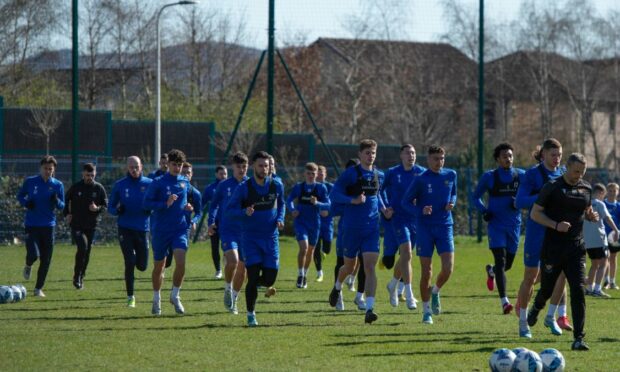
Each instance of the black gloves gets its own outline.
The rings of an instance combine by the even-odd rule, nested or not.
[[[120,215],[124,214],[125,212],[125,206],[121,204],[115,209],[117,210],[117,214]]]
[[[53,192],[50,196],[50,200],[53,205],[56,205],[58,200],[58,198],[56,192]]]
[[[483,216],[484,221],[488,222],[493,218],[493,214],[489,211],[485,211],[487,212],[484,212],[482,216]]]
[[[28,200],[25,204],[26,208],[30,210],[34,209],[35,205],[34,201],[32,200]]]

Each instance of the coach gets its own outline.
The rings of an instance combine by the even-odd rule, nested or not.
[[[588,346],[583,340],[584,336],[585,312],[585,298],[583,286],[586,266],[585,257],[586,253],[583,236],[583,226],[584,220],[597,221],[599,217],[593,210],[591,205],[592,191],[590,184],[582,179],[586,170],[586,158],[581,154],[573,152],[567,160],[567,172],[561,177],[544,185],[531,211],[531,219],[547,228],[541,253],[541,288],[537,295],[533,306],[528,314],[528,322],[532,327],[536,322],[538,314],[544,307],[546,302],[551,296],[557,279],[561,272],[565,273],[571,292],[571,307],[574,320],[574,341],[572,345],[572,350],[589,350]]]

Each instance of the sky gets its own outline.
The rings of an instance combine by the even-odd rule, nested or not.
[[[301,40],[309,43],[320,37],[351,37],[351,33],[344,25],[349,17],[359,11],[361,3],[376,1],[404,3],[404,12],[406,20],[404,30],[409,40],[422,41],[437,41],[448,25],[442,20],[442,9],[440,0],[275,0],[276,8],[276,38],[278,45],[288,40]],[[200,7],[216,7],[230,12],[239,19],[243,19],[251,36],[247,44],[260,48],[265,48],[267,44],[268,0],[201,0]],[[496,21],[508,21],[517,17],[520,4],[519,0],[485,0],[485,18],[489,17]],[[620,10],[620,0],[591,0],[595,7],[603,15],[611,9]],[[477,7],[479,0],[462,0],[462,3]],[[539,0],[541,3],[554,0]]]

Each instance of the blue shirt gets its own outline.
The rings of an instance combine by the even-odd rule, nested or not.
[[[52,177],[45,182],[42,177],[39,175],[26,178],[17,196],[19,202],[24,208],[29,201],[34,201],[34,208],[26,210],[25,219],[25,227],[52,227],[56,225],[56,217],[54,211],[55,208],[60,210],[64,209],[64,186],[60,181]],[[54,204],[51,200],[53,193],[58,198]]]
[[[334,217],[331,212],[331,201],[330,199],[330,204],[329,213],[327,217],[320,217],[321,225],[324,226],[331,225],[333,221],[333,217]],[[323,182],[327,190],[328,199],[330,193],[333,188],[334,184],[329,182]]]
[[[516,198],[505,196],[493,196],[489,195],[488,200],[488,206],[485,206],[481,199],[483,195],[493,189],[495,181],[495,172],[497,170],[501,183],[512,183],[514,174],[518,175],[521,182],[526,171],[516,168],[511,168],[507,170],[503,168],[496,168],[498,169],[488,171],[483,174],[472,196],[472,200],[477,209],[483,213],[487,211],[491,212],[493,216],[489,223],[490,225],[501,226],[519,226],[521,223],[521,211],[513,205]]]
[[[117,225],[121,227],[138,231],[149,231],[149,224],[150,210],[144,210],[143,205],[144,197],[149,186],[153,181],[152,179],[142,176],[138,178],[134,178],[130,175],[118,180],[114,185],[108,203],[108,212],[114,216],[118,216]],[[124,207],[124,213],[119,215],[117,209],[120,204]]]
[[[394,209],[394,213],[393,218],[410,220],[415,218],[415,214],[412,214],[401,206],[402,199],[408,188],[416,177],[423,173],[427,169],[416,164],[409,171],[405,170],[404,166],[402,164],[389,168],[385,176],[385,181],[383,188],[387,196],[388,205]]]
[[[287,208],[291,211],[297,210],[299,213],[295,220],[303,223],[309,226],[319,226],[320,222],[320,210],[329,210],[330,203],[326,186],[321,183],[308,184],[304,183],[297,183],[293,188],[287,199]],[[316,193],[317,201],[315,205],[300,203],[298,199],[302,194],[302,188],[304,188],[305,193],[308,194]]]
[[[219,183],[214,193],[209,207],[208,226],[216,224],[220,235],[235,234],[239,234],[242,228],[240,219],[223,212],[228,208],[228,204],[234,192],[240,183],[245,181],[249,178],[245,175],[241,182],[238,182],[234,176]],[[222,217],[216,220],[216,216],[220,216]]]
[[[189,226],[187,220],[185,208],[188,202],[188,193],[191,187],[187,178],[181,175],[173,176],[167,172],[165,175],[155,178],[148,188],[143,203],[143,208],[155,211],[152,215],[152,228],[154,232],[178,232],[187,230]],[[169,208],[166,203],[170,195],[175,194],[179,196]]]
[[[248,237],[266,238],[278,236],[277,222],[284,222],[285,207],[284,192],[283,184],[277,179],[266,177],[265,182],[263,186],[258,185],[253,177],[240,183],[233,194],[223,215],[239,219],[242,227],[242,233]],[[259,195],[268,195],[271,182],[275,183],[276,194],[275,207],[268,210],[257,210],[250,216],[246,216],[246,208],[243,208],[243,201],[247,199],[248,195],[248,182],[256,190]]]
[[[222,180],[216,179],[216,181],[208,185],[205,189],[202,194],[202,204],[204,208],[206,208],[208,204],[212,202],[214,195],[219,184],[225,180]],[[212,216],[218,220],[219,220],[216,215]]]
[[[619,226],[620,217],[620,203],[617,202],[619,201],[614,202],[610,202],[606,199],[603,200],[603,201],[612,219],[618,228],[620,225]],[[612,231],[613,231],[611,227],[605,223],[605,226],[606,234],[608,234]]]
[[[190,184],[190,191],[188,194],[188,202],[193,206],[193,211],[186,211],[186,216],[189,227],[190,226],[199,222],[202,217],[203,212],[202,209],[202,197],[200,192],[195,187]],[[193,218],[191,217],[193,213]]]
[[[565,171],[564,167],[559,167],[554,171],[550,171],[541,163],[537,164],[526,171],[522,179],[522,181],[518,190],[516,200],[516,204],[517,208],[530,210],[537,199],[540,191],[545,183],[541,173],[540,168],[548,175],[549,180],[553,180],[561,176]],[[528,220],[530,220],[529,213],[528,214]]]
[[[330,200],[335,203],[339,203],[344,205],[343,216],[344,218],[343,227],[347,229],[364,229],[369,227],[378,228],[379,218],[379,210],[384,207],[384,203],[379,192],[375,195],[366,195],[366,199],[365,203],[358,205],[350,204],[357,197],[347,195],[347,188],[355,185],[358,180],[358,173],[357,169],[361,170],[362,178],[368,180],[372,180],[377,172],[378,186],[380,191],[384,181],[384,173],[378,170],[372,170],[368,171],[359,166],[347,168],[340,176],[336,182],[330,196]]]
[[[401,206],[411,214],[415,214],[417,223],[424,225],[453,225],[452,214],[450,210],[446,210],[446,206],[451,203],[456,206],[457,192],[457,175],[455,171],[451,169],[443,168],[437,173],[429,169],[414,179],[402,200]],[[432,206],[432,213],[429,215],[423,215],[423,208],[426,206]],[[416,199],[416,206],[412,203]]]

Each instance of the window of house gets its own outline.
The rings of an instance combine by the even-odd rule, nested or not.
[[[485,129],[495,129],[497,124],[496,117],[496,106],[495,102],[491,101],[485,103],[484,118]]]

